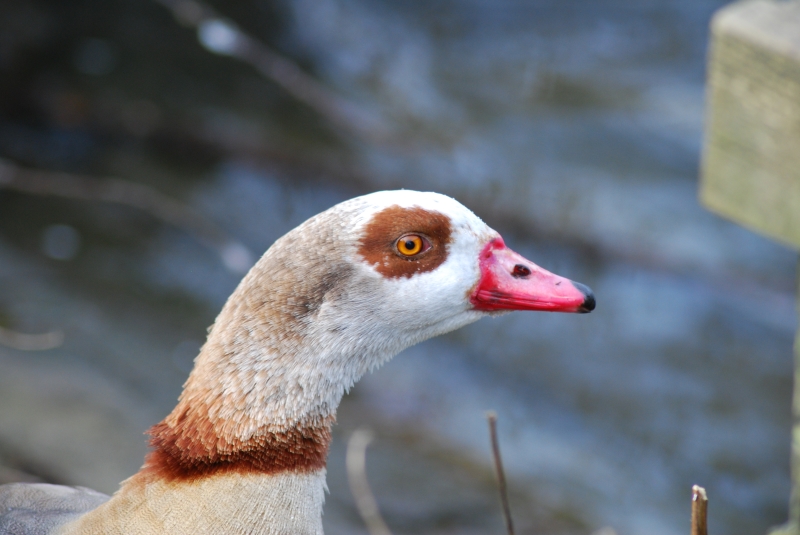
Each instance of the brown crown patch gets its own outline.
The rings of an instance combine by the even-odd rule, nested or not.
[[[142,472],[171,481],[193,479],[223,473],[251,473],[272,474],[289,471],[298,472],[309,472],[324,468],[331,438],[330,428],[333,418],[328,418],[319,426],[297,427],[279,432],[264,432],[246,440],[226,439],[219,436],[207,420],[205,426],[184,416],[174,428],[163,421],[147,431],[151,435],[150,444],[154,449],[147,455]]]
[[[433,271],[446,260],[448,253],[448,245],[453,237],[450,219],[446,215],[421,208],[405,208],[395,205],[387,208],[375,214],[366,226],[364,233],[360,240],[358,253],[379,273],[389,278],[411,277],[416,274]],[[408,233],[419,234],[427,239],[431,246],[427,251],[408,257],[399,254],[396,247],[397,240]]]

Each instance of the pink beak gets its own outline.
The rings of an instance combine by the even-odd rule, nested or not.
[[[470,296],[470,300],[476,310],[485,311],[514,310],[530,310],[585,313],[592,311],[595,307],[595,297],[588,287],[544,270],[507,247],[502,238],[498,237],[487,244],[481,252],[479,259],[481,277],[475,289]]]

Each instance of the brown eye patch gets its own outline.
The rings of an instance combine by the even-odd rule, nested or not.
[[[389,278],[410,277],[416,274],[433,271],[445,261],[448,253],[447,246],[450,242],[452,232],[450,218],[440,213],[426,210],[422,208],[405,208],[394,205],[376,213],[368,223],[360,240],[358,253],[381,274]],[[409,234],[425,237],[431,246],[428,250],[413,256],[401,256],[398,252],[398,239]]]

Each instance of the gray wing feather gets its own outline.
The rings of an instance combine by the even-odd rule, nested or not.
[[[51,533],[59,526],[97,507],[109,499],[107,495],[82,487],[70,487],[47,484],[14,483],[0,486],[0,535],[46,535]]]

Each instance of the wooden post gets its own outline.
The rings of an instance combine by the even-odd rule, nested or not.
[[[708,109],[701,175],[700,199],[710,210],[794,248],[800,248],[800,0],[749,0],[732,4],[716,12],[711,25],[712,38],[708,69]],[[791,467],[792,487],[788,524],[773,531],[774,535],[800,535],[800,335],[795,345],[795,376]]]
[[[800,1],[757,0],[737,3],[720,10],[713,18],[708,80],[708,112],[702,171],[701,198],[708,208],[737,222],[795,247],[800,247],[800,109]]]

